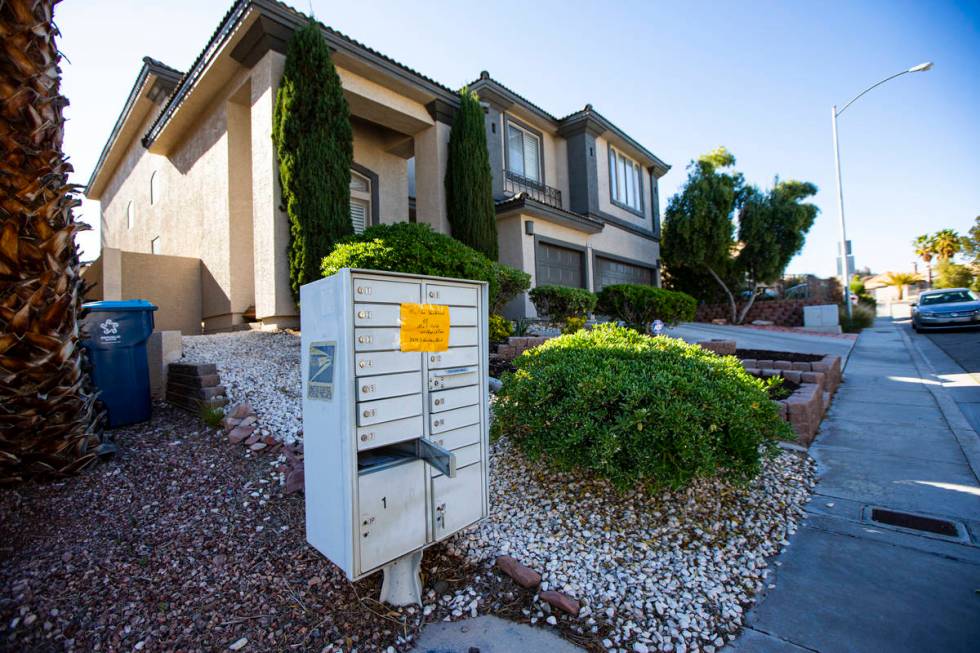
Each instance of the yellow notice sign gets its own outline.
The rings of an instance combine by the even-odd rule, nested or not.
[[[407,303],[401,303],[400,308],[401,327],[400,332],[400,350],[406,352],[440,352],[448,349],[450,323],[448,307],[443,305]]]

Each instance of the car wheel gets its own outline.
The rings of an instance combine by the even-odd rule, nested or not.
[[[917,333],[922,333],[922,331],[918,324],[917,324],[913,322],[912,326],[913,330]]]

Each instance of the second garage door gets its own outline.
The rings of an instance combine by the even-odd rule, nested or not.
[[[536,285],[555,285],[575,287],[585,287],[584,260],[584,252],[543,242],[538,242],[536,252]]]
[[[616,284],[637,284],[654,285],[653,269],[621,262],[597,256],[596,261],[595,280],[596,292],[606,286]]]

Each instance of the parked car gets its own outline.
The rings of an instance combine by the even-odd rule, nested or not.
[[[929,328],[958,327],[980,326],[980,300],[975,293],[966,288],[952,288],[950,289],[932,290],[921,293],[912,308],[912,319],[913,327],[917,332]]]

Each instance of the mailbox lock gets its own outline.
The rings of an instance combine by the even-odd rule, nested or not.
[[[432,355],[434,356],[430,356],[430,362],[436,362],[441,361],[441,356],[439,355]]]
[[[369,433],[365,433],[361,434],[360,438],[362,442],[366,442],[374,439],[374,433],[372,432],[367,432]]]
[[[376,410],[374,409],[368,409],[370,410],[365,410],[363,413],[363,417],[368,418],[368,417],[372,417],[376,414]]]
[[[433,426],[435,427],[440,426],[445,423],[443,419],[438,419],[433,421]]]
[[[362,386],[362,392],[366,394],[372,392],[376,389],[374,384],[369,384],[371,385],[366,385]]]
[[[372,287],[364,287],[358,286],[356,290],[357,294],[368,294],[368,295],[372,294]]]
[[[361,343],[371,343],[374,339],[370,336],[359,336],[358,338],[358,342]]]
[[[362,368],[369,367],[373,366],[373,361],[369,359],[365,360],[363,360],[359,361],[358,365]]]
[[[370,311],[365,311],[363,310],[358,312],[358,318],[363,319],[370,319],[372,315]]]
[[[439,296],[439,292],[430,290],[428,294],[429,298],[438,298]]]
[[[443,404],[445,400],[441,398],[439,398],[434,400],[434,404],[438,406]]]
[[[446,504],[444,503],[436,507],[436,520],[441,528],[445,529],[446,519],[445,521],[446,513]]]

